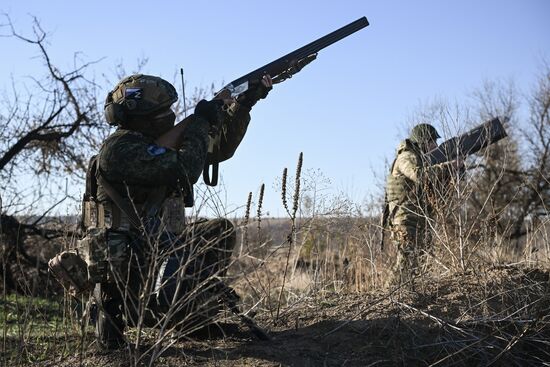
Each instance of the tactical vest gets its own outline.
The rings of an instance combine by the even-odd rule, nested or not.
[[[402,174],[395,171],[395,164],[399,155],[405,152],[412,152],[416,157],[419,162],[422,158],[420,150],[416,144],[407,138],[399,145],[396,157],[392,164],[390,173],[387,179],[386,189],[387,201],[390,202],[395,202],[400,204],[406,201],[410,195],[419,194],[419,183],[416,183]]]
[[[185,200],[175,192],[167,196],[166,187],[159,187],[155,188],[134,186],[128,187],[110,183],[103,177],[98,165],[97,156],[93,156],[90,160],[86,176],[86,189],[83,197],[81,225],[83,229],[98,228],[111,229],[119,231],[129,231],[135,228],[140,216],[149,214],[152,212],[161,217],[167,231],[180,234],[185,228]],[[121,193],[129,192],[133,200],[129,199],[127,195]]]
[[[48,264],[50,270],[68,292],[73,296],[87,295],[96,283],[111,282],[116,280],[114,269],[120,269],[127,263],[132,230],[140,227],[140,216],[145,216],[153,213],[160,216],[165,230],[178,234],[183,232],[185,224],[184,200],[174,195],[166,197],[166,187],[153,188],[127,187],[130,197],[139,199],[131,201],[126,195],[122,195],[123,190],[114,188],[103,176],[98,166],[97,155],[90,160],[86,176],[86,189],[83,197],[81,227],[86,235],[77,241],[74,246],[51,259]],[[142,195],[134,195],[141,191]],[[145,196],[145,200],[138,200]]]

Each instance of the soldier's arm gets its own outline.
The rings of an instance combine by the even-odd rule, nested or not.
[[[264,75],[260,83],[243,94],[237,99],[238,108],[228,123],[224,124],[220,143],[213,156],[209,156],[210,163],[224,161],[232,157],[243,139],[251,119],[250,114],[251,109],[260,99],[264,99],[272,88],[274,83],[269,75]],[[223,94],[218,97],[222,98]]]
[[[396,159],[394,170],[397,170],[398,172],[414,182],[418,182],[421,175],[421,162],[419,162],[415,154],[411,152],[406,151],[399,154]]]
[[[432,178],[436,178],[442,180],[449,179],[454,171],[457,165],[456,161],[448,162],[432,165],[427,162],[419,162],[417,156],[410,152],[402,152],[397,158],[395,167],[396,166],[400,173],[415,182],[419,182],[420,177],[424,176]]]
[[[428,166],[425,169],[427,175],[433,180],[437,180],[440,182],[448,182],[451,178],[455,172],[455,166],[457,166],[456,160],[451,162],[447,162]]]
[[[224,161],[232,157],[245,135],[251,118],[249,113],[250,109],[244,106],[241,106],[236,113],[231,122],[226,125],[226,130],[222,133],[220,145],[224,149],[220,149],[216,155],[216,158],[219,162]]]
[[[182,184],[193,185],[199,178],[205,163],[207,148],[209,123],[201,119],[197,119],[194,123],[189,125],[186,129],[179,150],[174,150],[161,146],[137,133],[130,133],[118,139],[102,151],[99,163],[107,178],[115,182],[124,182],[128,184],[157,186],[162,185],[174,186],[178,181]]]
[[[184,133],[190,125],[195,122],[195,115],[191,114],[193,115],[188,116],[183,120],[178,123],[171,129],[167,132],[156,139],[155,142],[157,145],[172,149],[173,150],[178,150],[182,146],[185,137]]]

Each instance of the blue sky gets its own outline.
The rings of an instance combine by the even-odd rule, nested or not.
[[[272,215],[283,215],[278,193],[272,187],[285,166],[293,172],[299,152],[304,152],[304,168],[318,169],[331,180],[332,191],[343,191],[359,203],[369,194],[379,192],[380,179],[384,176],[384,161],[392,158],[394,150],[403,133],[403,124],[417,107],[438,97],[460,102],[486,79],[514,79],[519,87],[526,91],[533,85],[542,60],[550,58],[550,2],[545,0],[477,0],[445,1],[439,0],[401,1],[231,1],[115,1],[22,1],[2,0],[0,11],[9,14],[18,29],[24,32],[30,29],[30,15],[35,15],[50,34],[50,51],[54,62],[61,66],[70,66],[74,52],[79,51],[89,60],[104,59],[93,68],[96,75],[112,75],[117,63],[123,63],[131,71],[140,57],[148,57],[149,61],[143,71],[171,80],[180,67],[184,67],[188,93],[195,87],[229,81],[362,16],[369,18],[370,26],[320,52],[319,58],[290,80],[275,86],[268,99],[255,106],[247,136],[232,160],[220,165],[226,192],[221,196],[229,210],[245,203],[249,190],[256,195],[261,184],[266,183],[265,209]],[[0,61],[0,89],[9,88],[12,76],[18,81],[40,66],[34,49],[6,39],[0,39],[2,54]]]

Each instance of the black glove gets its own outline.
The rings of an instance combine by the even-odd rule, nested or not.
[[[211,129],[217,129],[221,123],[223,119],[222,115],[223,111],[222,112],[223,101],[218,99],[207,101],[203,99],[195,106],[194,114],[202,118],[210,123]]]
[[[240,105],[247,107],[250,109],[256,104],[258,100],[266,98],[268,94],[273,88],[271,87],[267,87],[260,81],[258,84],[250,88],[239,97],[238,101]]]

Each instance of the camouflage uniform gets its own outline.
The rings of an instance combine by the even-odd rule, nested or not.
[[[159,134],[144,129],[155,125],[140,121],[141,131],[136,131],[121,117],[118,129],[105,140],[96,158],[97,171],[129,206],[136,211],[144,222],[147,238],[135,226],[98,179],[95,200],[98,204],[93,206],[86,202],[84,217],[88,227],[106,228],[107,256],[109,260],[109,277],[101,281],[95,289],[95,297],[101,304],[96,326],[99,342],[105,347],[116,347],[123,343],[123,331],[126,323],[133,324],[137,321],[137,309],[127,305],[138,305],[140,292],[153,256],[158,256],[162,261],[155,287],[155,296],[148,303],[149,314],[166,310],[173,298],[183,297],[182,291],[190,291],[195,283],[214,275],[224,275],[236,240],[234,227],[230,221],[223,219],[210,220],[184,225],[184,197],[190,194],[206,163],[207,157],[210,124],[205,118],[195,115],[193,121],[185,128],[180,149],[176,151],[157,145],[155,141]],[[243,137],[250,119],[250,108],[242,107],[233,119],[230,134],[224,141],[227,150],[226,159],[230,156]],[[123,102],[129,91],[135,93],[136,87],[131,79],[124,79],[109,95],[106,105],[106,116],[108,120],[116,120],[118,116],[123,116],[127,111],[108,111],[108,105],[117,103],[117,98]],[[187,263],[185,278],[188,283],[177,285],[175,274],[166,274],[170,270],[177,272],[177,268]],[[170,84],[158,78],[145,76],[145,82],[166,83],[168,91],[152,94],[154,98],[176,92]],[[155,208],[147,207],[155,195],[157,198]],[[93,177],[88,177],[87,186],[93,186]],[[169,107],[174,100],[173,94],[165,105]],[[148,119],[145,114],[139,117],[142,121]]]
[[[151,193],[160,186],[166,187],[165,195],[166,201],[181,211],[175,214],[175,218],[180,217],[181,223],[173,223],[174,213],[171,218],[165,215],[165,205],[154,218],[149,218],[151,242],[158,241],[160,247],[167,251],[180,244],[194,248],[195,253],[187,256],[204,256],[204,269],[211,267],[211,274],[219,273],[223,270],[222,263],[227,263],[235,243],[234,227],[229,221],[221,219],[192,224],[183,228],[184,212],[182,195],[189,193],[193,184],[197,181],[204,166],[207,149],[208,122],[198,119],[186,132],[183,148],[177,151],[162,148],[154,144],[153,138],[134,131],[119,129],[105,141],[98,155],[98,166],[104,176],[120,194],[139,210]],[[108,247],[111,254],[111,268],[114,272],[112,281],[103,283],[102,301],[103,307],[110,310],[119,330],[123,329],[122,313],[118,308],[122,306],[123,301],[119,288],[130,275],[126,294],[137,300],[142,281],[137,274],[142,267],[146,272],[150,259],[148,244],[126,219],[124,213],[112,202],[102,186],[98,184],[97,195],[104,208],[104,217],[109,218],[111,227],[107,235]],[[138,254],[139,261],[131,263],[131,267],[126,267],[131,251]],[[133,316],[126,314],[126,321],[134,325],[137,315]],[[119,269],[113,262],[115,251],[119,252]],[[205,246],[211,247],[208,251]],[[114,339],[121,337],[115,335]]]
[[[411,134],[411,139],[407,139],[401,142],[397,149],[397,155],[392,165],[386,186],[386,198],[389,209],[389,223],[392,239],[397,248],[397,256],[390,279],[390,283],[399,283],[411,280],[417,275],[426,255],[430,251],[431,243],[431,238],[427,223],[433,218],[433,202],[430,198],[434,182],[448,179],[449,164],[429,165],[423,158],[424,151],[423,144],[419,143],[423,138]],[[434,134],[433,141],[439,137],[432,126]]]

